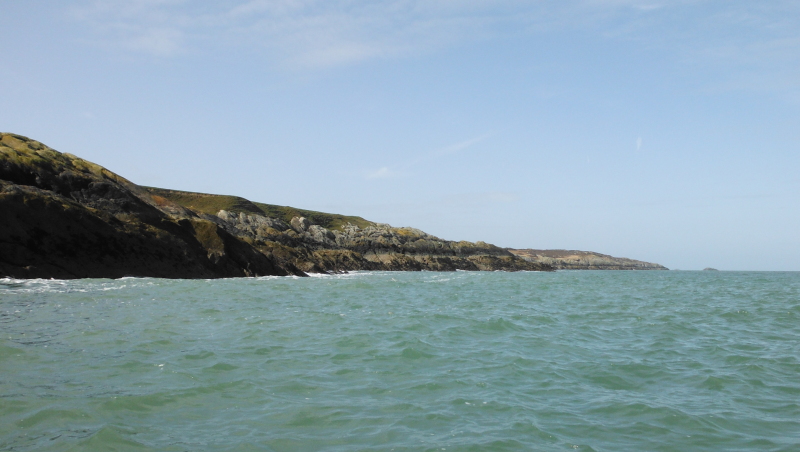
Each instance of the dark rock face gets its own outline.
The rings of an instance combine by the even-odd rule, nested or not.
[[[0,274],[20,278],[51,278],[146,276],[165,276],[180,277],[194,274],[211,278],[215,272],[210,262],[189,258],[193,256],[202,256],[203,248],[186,233],[176,236],[160,228],[147,225],[137,221],[124,222],[56,194],[30,187],[12,185],[2,182],[0,186],[0,207],[4,220],[0,225]]]
[[[625,258],[620,258],[593,252],[569,250],[546,250],[524,249],[507,249],[512,253],[530,262],[540,263],[549,265],[556,269],[583,270],[669,270],[662,265]]]
[[[17,135],[2,133],[0,137],[0,253],[0,275],[19,278],[90,278],[136,276],[179,278],[207,278],[276,275],[304,275],[308,272],[342,272],[354,270],[421,270],[442,271],[465,270],[551,270],[550,265],[522,260],[506,250],[481,242],[474,243],[446,241],[412,228],[397,228],[360,219],[308,211],[312,218],[353,219],[363,227],[347,222],[331,230],[300,215],[285,220],[267,215],[258,205],[240,198],[141,187],[97,165],[69,154],[62,154],[36,141]],[[238,211],[208,210],[221,199],[231,200]],[[189,202],[204,206],[198,210]]]
[[[23,278],[67,278],[145,276],[179,278],[201,278],[301,274],[297,269],[282,267],[261,253],[227,233],[224,229],[177,206],[172,206],[172,211],[182,213],[185,218],[177,218],[163,211],[146,191],[103,168],[68,154],[61,154],[39,143],[17,135],[0,134],[0,210],[3,220],[0,224],[0,275]]]

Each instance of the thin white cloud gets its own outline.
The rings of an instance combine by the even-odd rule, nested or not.
[[[494,133],[486,133],[467,140],[461,141],[435,150],[410,161],[403,167],[403,171],[407,170],[425,162],[448,155],[452,155],[463,151],[477,144],[494,135]]]
[[[159,29],[148,29],[126,40],[124,44],[129,49],[158,56],[171,56],[181,51],[182,47],[183,34],[178,30],[167,28]]]
[[[775,92],[800,91],[800,4],[793,0],[713,2],[709,0],[567,0],[556,2],[537,0],[522,2],[510,0],[386,0],[379,2],[363,0],[229,0],[217,2],[193,2],[185,0],[75,0],[71,15],[85,25],[90,38],[99,45],[126,51],[165,57],[187,54],[202,54],[228,47],[241,47],[260,54],[266,61],[289,68],[304,70],[346,65],[369,60],[415,56],[473,42],[518,36],[545,36],[551,32],[588,31],[606,39],[636,40],[638,44],[685,57],[682,62],[690,73],[700,67],[712,68],[730,79],[715,81],[720,88],[742,86],[746,89],[763,90],[763,82]]]
[[[163,56],[211,41],[227,41],[260,47],[271,52],[272,56],[294,65],[307,67],[326,66],[355,62],[373,58],[424,53],[467,41],[485,39],[554,24],[561,26],[575,26],[588,14],[594,18],[595,10],[606,10],[632,6],[643,7],[655,3],[630,0],[574,0],[556,4],[544,1],[518,2],[510,0],[478,0],[468,1],[438,0],[387,0],[380,2],[361,0],[338,1],[334,0],[233,0],[200,5],[186,0],[82,0],[72,15],[91,26],[100,39],[116,42],[126,49],[147,52]]]
[[[409,161],[398,170],[390,170],[390,167],[385,166],[375,170],[368,171],[365,175],[365,179],[382,179],[391,177],[395,177],[402,174],[406,174],[409,170],[425,162],[449,155],[453,155],[463,151],[494,135],[494,133],[487,133],[479,136],[452,144],[428,153],[418,158]]]
[[[186,0],[129,0],[122,2],[107,0],[84,1],[82,6],[75,7],[69,10],[71,17],[89,26],[96,37],[96,42],[101,46],[118,48],[137,53],[142,53],[162,57],[172,56],[181,53],[185,48],[185,32],[191,28],[194,18],[182,10],[182,6],[186,4]]]
[[[390,177],[394,174],[388,167],[382,167],[376,170],[368,172],[365,177],[367,179],[382,179]]]
[[[313,0],[269,0],[232,1],[201,5],[183,0],[130,0],[123,2],[108,0],[83,0],[72,12],[73,17],[88,25],[100,43],[116,43],[120,48],[165,56],[212,42],[224,42],[264,49],[270,57],[296,67],[320,67],[350,63],[378,57],[405,55],[428,51],[476,37],[504,15],[507,20],[509,11],[495,12],[497,6],[512,3],[507,1],[482,1],[459,3],[442,0],[417,1],[413,0],[388,0],[384,2]]]
[[[636,141],[636,149],[638,152],[641,148],[642,144],[642,138],[640,137],[638,137]]]
[[[457,143],[447,146],[438,150],[432,154],[436,156],[443,155],[454,154],[469,148],[482,141],[492,136],[494,133],[487,133],[482,135]]]

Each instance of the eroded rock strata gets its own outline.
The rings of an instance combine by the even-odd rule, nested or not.
[[[442,271],[465,270],[553,270],[547,263],[530,262],[494,245],[443,240],[413,228],[397,228],[352,217],[259,203],[232,196],[202,194],[139,186],[100,166],[70,154],[62,154],[38,142],[19,135],[0,132],[0,275],[18,278],[89,278],[135,276],[179,278],[210,278],[273,275],[305,275],[311,272],[338,272],[354,270],[421,270]]]

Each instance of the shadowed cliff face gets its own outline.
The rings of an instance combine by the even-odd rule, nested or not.
[[[141,187],[106,169],[72,155],[60,153],[38,142],[18,135],[3,133],[0,138],[0,275],[21,278],[68,278],[142,276],[180,278],[208,278],[269,275],[304,275],[308,272],[337,272],[355,270],[550,270],[548,265],[528,262],[500,248],[485,243],[455,242],[440,239],[411,228],[395,228],[359,218],[251,202],[242,198]]]
[[[300,274],[296,269],[283,267],[231,235],[214,223],[202,219],[177,205],[165,205],[164,209],[143,189],[104,168],[68,154],[61,154],[35,141],[13,134],[0,134],[0,210],[3,220],[0,224],[0,275],[24,278],[47,277],[61,278],[143,276],[182,278],[200,278]]]

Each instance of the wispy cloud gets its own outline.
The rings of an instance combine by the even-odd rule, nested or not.
[[[455,154],[471,147],[492,136],[494,133],[488,133],[460,142],[447,146],[436,151],[431,155],[435,156],[439,156],[444,155]]]
[[[188,2],[184,0],[131,0],[121,3],[108,0],[94,0],[80,3],[69,10],[71,18],[88,25],[100,45],[162,57],[172,56],[182,52],[185,47],[185,34],[194,21],[194,17],[182,11],[182,6]]]
[[[201,5],[183,0],[129,0],[123,3],[111,0],[85,0],[72,10],[72,16],[89,25],[100,41],[116,43],[120,48],[162,56],[172,54],[213,41],[264,49],[272,57],[296,67],[321,67],[355,62],[368,59],[421,53],[492,33],[489,29],[510,18],[512,13],[521,8],[505,11],[513,2],[501,0],[458,3],[447,0],[431,0],[424,2],[412,0],[388,0],[384,2],[315,0],[264,0],[232,1]]]
[[[712,67],[729,75],[729,80],[721,80],[719,85],[757,87],[766,79],[773,90],[800,89],[800,66],[800,4],[793,0],[713,2],[709,0],[579,0],[549,1],[477,0],[459,2],[451,0],[388,0],[377,2],[362,0],[230,0],[218,2],[193,2],[186,0],[74,0],[71,16],[84,24],[94,42],[121,50],[163,57],[210,52],[225,47],[241,47],[257,53],[266,60],[285,67],[305,70],[352,64],[368,60],[409,57],[474,42],[517,36],[542,36],[552,32],[578,31],[595,33],[605,39],[631,39],[686,56],[684,64],[694,72],[698,66]]]
[[[385,166],[375,170],[368,172],[365,176],[366,179],[382,179],[390,177],[394,174],[389,168]]]
[[[368,171],[365,175],[365,179],[382,179],[399,176],[407,173],[413,168],[423,163],[440,158],[456,154],[474,146],[484,140],[494,135],[494,133],[486,133],[467,140],[461,141],[435,150],[424,154],[415,159],[408,160],[406,163],[400,166],[395,170],[391,170],[387,165],[375,170]]]
[[[129,38],[125,43],[126,47],[132,50],[148,53],[159,56],[170,56],[181,51],[182,45],[183,35],[181,31],[169,28],[162,28],[158,29],[148,29]]]
[[[653,9],[661,6],[661,2],[628,0],[573,0],[556,3],[542,1],[520,2],[509,0],[477,0],[462,2],[447,0],[387,0],[380,2],[361,0],[237,0],[199,4],[185,0],[81,0],[73,10],[74,17],[89,25],[100,39],[118,43],[122,48],[165,56],[211,41],[222,41],[264,49],[288,64],[306,67],[327,66],[361,61],[366,59],[420,54],[462,43],[557,26],[575,26],[585,20],[598,20],[597,11],[607,12],[623,8]]]
[[[462,141],[448,145],[422,155],[415,159],[409,161],[402,169],[407,170],[422,163],[445,156],[452,155],[462,152],[472,147],[494,135],[494,132],[490,132]]]

